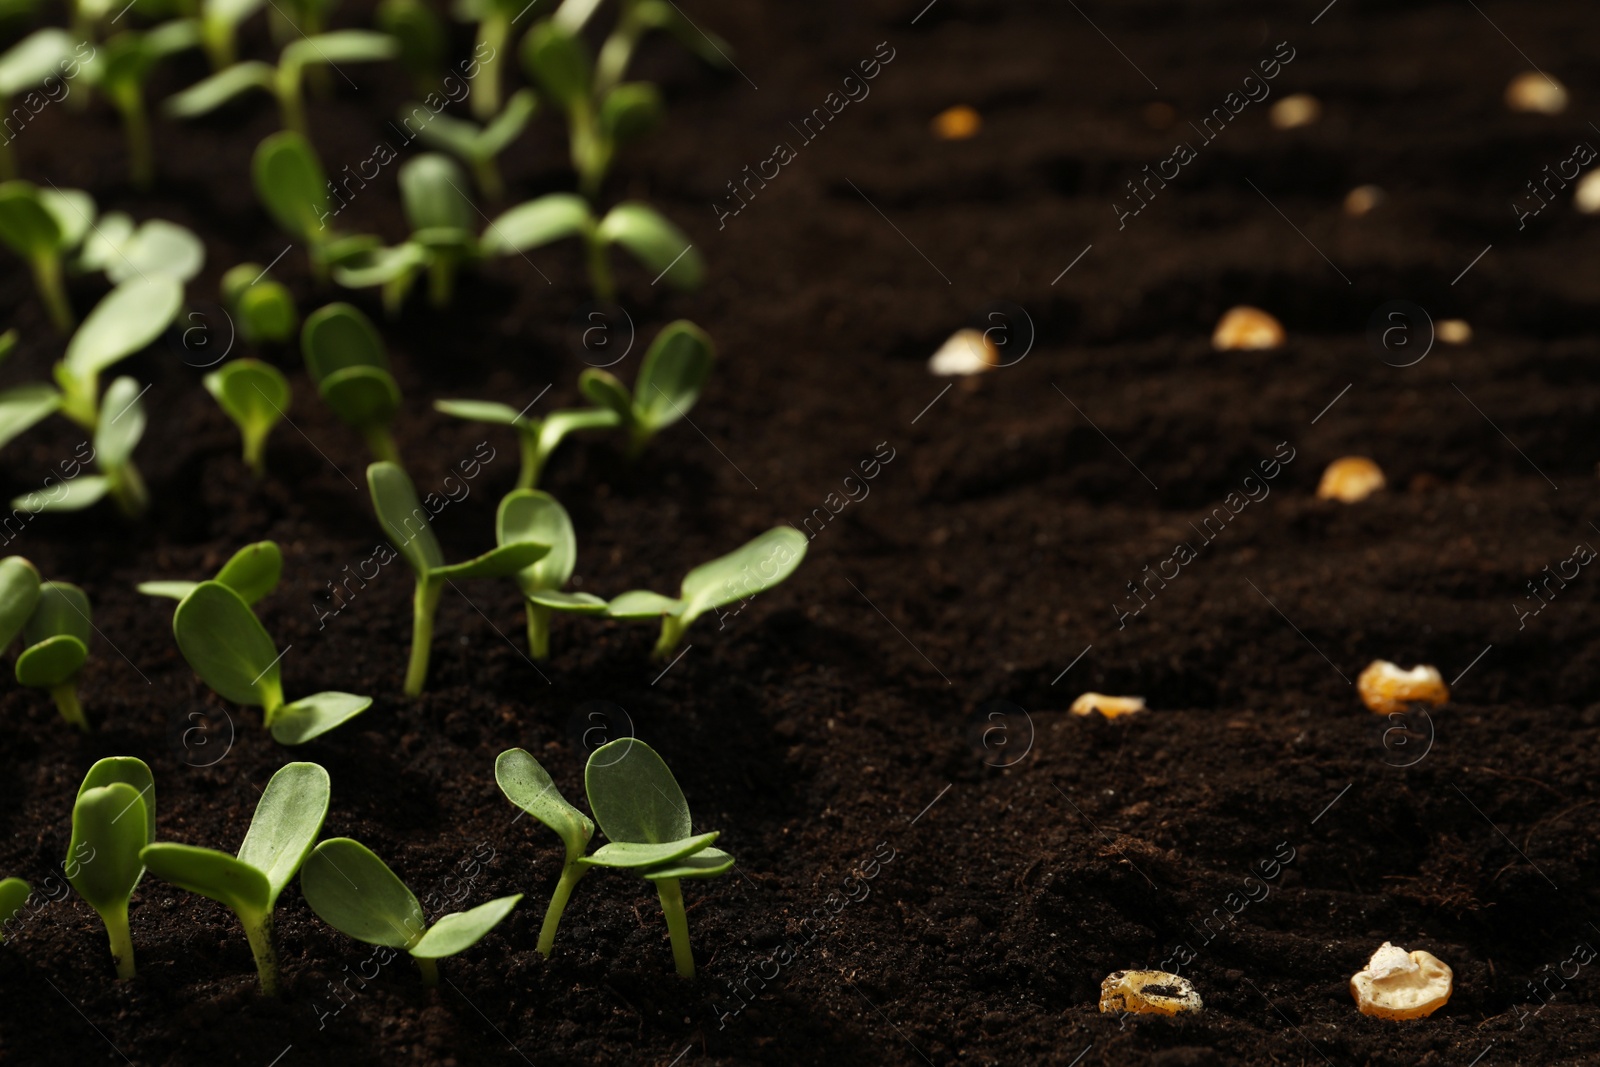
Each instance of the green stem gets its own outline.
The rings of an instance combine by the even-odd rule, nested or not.
[[[282,116],[285,128],[302,135],[309,141],[310,135],[306,120],[301,88],[297,78],[288,78],[280,71],[277,92]]]
[[[62,278],[62,267],[60,257],[51,251],[32,258],[31,264],[39,293],[45,304],[53,325],[61,334],[70,333],[74,324],[74,318],[66,294]]]
[[[536,487],[541,470],[544,457],[541,453],[538,429],[528,430],[519,425],[518,430],[520,450],[520,461],[519,476],[515,488],[520,489],[532,489]],[[535,421],[534,426],[540,425]]]
[[[623,78],[639,39],[641,28],[635,18],[624,16],[615,30],[602,45],[596,64],[594,86],[597,99],[619,84]]]
[[[222,18],[212,17],[202,19],[202,41],[214,73],[230,66],[234,63],[236,54],[235,42],[236,32],[233,24]]]
[[[108,471],[108,484],[110,493],[121,511],[129,518],[138,518],[144,514],[148,507],[149,501],[148,493],[143,479],[133,461],[129,459],[124,465],[113,471]]]
[[[497,11],[488,15],[480,22],[478,39],[480,47],[477,51],[482,53],[484,44],[489,47],[489,58],[479,60],[479,72],[472,103],[472,113],[481,123],[487,123],[499,113],[501,96],[500,55],[507,47],[512,21],[505,13]]]
[[[609,264],[607,245],[595,230],[591,229],[585,236],[589,275],[598,303],[612,303],[615,299],[615,288]]]
[[[273,917],[269,912],[259,917],[240,915],[257,969],[262,993],[268,996],[278,996],[280,991],[277,957],[273,943]]]
[[[15,159],[15,154],[11,147],[11,141],[8,137],[0,141],[0,180],[8,181],[17,178],[17,167]],[[0,98],[0,104],[4,104],[4,100]]]
[[[136,973],[134,951],[128,919],[128,905],[126,899],[109,911],[100,913],[108,933],[111,953],[116,964],[118,979],[134,978]]]
[[[63,719],[83,732],[88,732],[90,728],[78,698],[75,679],[50,688],[49,691]]]
[[[658,894],[669,931],[677,972],[683,978],[693,978],[695,972],[693,956],[689,940],[688,926],[682,900],[679,879],[660,879],[657,883]]]
[[[413,957],[421,975],[423,988],[432,988],[438,985],[439,973],[436,960],[419,957]]]
[[[550,608],[529,601],[525,603],[527,618],[527,628],[530,656],[536,661],[548,660],[550,653],[550,624],[553,612]]]
[[[454,262],[449,253],[437,252],[430,260],[428,268],[430,301],[434,307],[446,307],[449,303],[453,292]]]
[[[117,102],[122,115],[128,149],[131,180],[134,186],[141,191],[148,189],[152,183],[154,171],[153,151],[148,120],[142,97],[135,89]]]
[[[660,662],[668,659],[681,641],[686,627],[680,616],[663,615],[660,637],[651,654],[653,660]]]
[[[259,480],[265,476],[265,460],[264,451],[268,435],[268,432],[258,432],[248,430],[242,432],[243,446],[243,458],[255,478]]]
[[[434,617],[442,591],[442,582],[428,577],[419,577],[416,584],[413,603],[414,614],[411,653],[404,685],[404,694],[409,697],[421,696],[426,680],[428,671]]]
[[[546,911],[537,945],[537,951],[548,959],[552,950],[559,923],[571,893],[575,887],[588,871],[588,867],[570,861],[564,868]]]
[[[399,453],[387,426],[375,425],[363,431],[366,442],[375,460],[400,464]]]
[[[497,164],[492,155],[471,160],[471,165],[475,178],[486,200],[495,205],[504,201],[505,192],[504,183]]]

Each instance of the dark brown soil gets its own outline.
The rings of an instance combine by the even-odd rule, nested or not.
[[[569,444],[546,481],[576,517],[582,589],[671,588],[683,571],[768,527],[840,504],[848,473],[893,449],[869,491],[821,528],[799,573],[725,624],[703,619],[670,671],[646,663],[652,628],[562,619],[548,666],[524,660],[519,600],[509,583],[471,583],[441,607],[429,693],[414,703],[398,696],[409,626],[410,577],[393,565],[318,628],[328,592],[377,545],[358,440],[315,399],[292,349],[265,353],[292,374],[297,401],[256,486],[239,463],[235,433],[199,386],[199,332],[130,361],[153,417],[139,456],[157,505],[144,524],[101,511],[36,519],[5,547],[88,589],[100,632],[82,689],[96,732],[75,736],[39,693],[6,687],[0,758],[0,868],[42,891],[0,954],[0,1061],[19,1064],[1166,1064],[1594,1064],[1600,1057],[1596,840],[1600,636],[1588,570],[1531,616],[1528,581],[1597,543],[1597,228],[1564,193],[1519,231],[1523,184],[1599,137],[1591,6],[1341,0],[1335,4],[1009,3],[737,4],[720,0],[685,7],[736,45],[740,73],[715,74],[658,41],[637,68],[668,93],[668,127],[624,159],[606,194],[651,199],[686,227],[711,266],[703,292],[667,295],[631,266],[622,275],[642,346],[669,318],[691,316],[715,336],[723,357],[702,404],[631,469],[607,441]],[[520,890],[525,904],[426,993],[408,962],[372,974],[371,951],[322,925],[292,888],[278,910],[287,996],[262,1000],[238,923],[222,907],[147,877],[133,902],[139,978],[115,982],[99,921],[76,896],[44,896],[69,837],[71,797],[93,759],[138,754],[156,770],[160,837],[233,850],[270,773],[292,757],[324,763],[335,786],[326,832],[361,838],[442,911]],[[432,413],[433,398],[468,395],[570,406],[582,364],[565,328],[588,298],[576,248],[487,264],[445,314],[417,304],[385,328],[407,401],[397,436],[419,486],[435,488],[486,439],[497,455],[437,524],[452,559],[489,546],[495,503],[515,479],[514,441]],[[658,906],[638,879],[600,873],[579,886],[550,961],[532,948],[561,852],[495,789],[494,755],[521,744],[581,796],[581,726],[597,700],[617,705],[676,771],[701,826],[740,858],[736,875],[686,888],[700,977],[677,980]],[[189,323],[226,345],[215,280],[236,261],[270,262],[286,244],[253,202],[247,158],[277,118],[264,99],[190,126],[157,123],[161,181],[150,196],[127,188],[113,114],[54,106],[17,139],[24,174],[197,229],[209,253]],[[285,582],[260,610],[281,647],[290,695],[335,688],[374,694],[373,709],[347,727],[292,753],[199,685],[170,638],[169,605],[135,593],[139,579],[201,576],[259,537],[283,545]],[[1399,1024],[1358,1015],[1346,982],[1383,940],[1432,951],[1455,970],[1453,1000],[1428,1020]],[[367,158],[408,88],[398,71],[361,66],[311,118],[330,171]],[[1358,702],[1350,679],[1377,657],[1438,665],[1455,694],[1405,745]],[[944,392],[923,361],[956,326],[1024,322],[982,318],[1001,301],[1025,309],[1036,336],[1025,361]],[[1403,369],[1384,364],[1364,333],[1375,309],[1400,298],[1472,323],[1476,338]],[[1166,964],[1194,981],[1207,1008],[1186,1020],[1099,1014],[1098,984],[1111,970]],[[0,308],[24,338],[4,381],[34,380],[60,355],[22,268],[6,257]],[[547,112],[505,162],[517,197],[570,187],[560,126]],[[0,472],[6,496],[35,487],[79,440],[58,420],[8,447]],[[1210,327],[1239,302],[1279,315],[1291,340],[1272,353],[1213,353]],[[1313,499],[1321,468],[1346,453],[1375,457],[1391,488],[1357,507]],[[1566,80],[1574,105],[1559,117],[1509,114],[1501,91],[1530,62]],[[1286,42],[1295,57],[1211,144],[1189,129]],[[895,57],[811,144],[791,130],[883,42]],[[1181,140],[1199,155],[1119,231],[1114,205]],[[713,204],[781,141],[798,155],[719,230]],[[339,219],[350,229],[401,234],[391,166]],[[1152,711],[1110,722],[1065,711],[1086,690],[1145,695]],[[1128,584],[1157,571],[1181,541],[1200,550],[1133,618]],[[1322,98],[1319,125],[1276,132],[1265,110],[1290,91]],[[956,102],[983,112],[978,138],[940,143],[927,122]],[[313,286],[297,249],[275,267],[307,309],[347,294]],[[1264,461],[1286,458],[1264,499],[1227,512]],[[1370,181],[1390,195],[1365,219],[1341,212],[1345,192]],[[195,59],[162,76],[157,97],[202,75]],[[1219,506],[1230,520],[1208,545],[1194,529]]]

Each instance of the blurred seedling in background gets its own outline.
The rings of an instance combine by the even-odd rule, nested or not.
[[[130,174],[133,185],[140,190],[148,189],[154,176],[154,159],[145,94],[145,81],[161,59],[201,45],[201,26],[194,19],[174,19],[147,31],[126,30],[110,37],[84,66],[85,79],[102,90],[121,116],[128,150]]]
[[[231,65],[165,100],[164,111],[176,118],[194,118],[211,112],[254,88],[276,95],[284,128],[308,137],[303,87],[307,69],[322,64],[337,68],[339,64],[378,61],[394,58],[399,54],[399,43],[387,34],[365,30],[342,30],[299,37],[283,47],[277,66],[253,59]]]
[[[435,615],[444,585],[458,579],[508,577],[547,555],[549,545],[527,542],[501,545],[475,558],[455,565],[445,565],[441,548],[429,520],[429,512],[422,507],[411,479],[399,465],[391,462],[378,462],[368,466],[367,477],[374,508],[381,525],[414,573],[413,624],[411,651],[404,686],[405,696],[419,697],[426,682]]]
[[[292,338],[298,323],[298,315],[293,297],[285,286],[269,276],[266,270],[255,263],[243,263],[232,268],[223,275],[220,286],[224,302],[240,334],[248,343],[259,344],[264,342],[285,343]]]
[[[482,125],[444,113],[432,114],[428,122],[417,127],[417,138],[429,147],[454,155],[470,168],[479,190],[488,201],[498,204],[504,197],[504,184],[495,158],[519,137],[537,110],[537,97],[531,90],[523,89],[512,95],[502,110]],[[414,103],[401,111],[400,120],[403,125],[423,107]]]
[[[283,374],[270,364],[251,358],[240,358],[223,365],[203,378],[204,386],[240,431],[243,444],[243,459],[257,479],[265,474],[265,444],[272,429],[285,418],[291,402],[290,386]]]
[[[441,83],[448,39],[445,28],[440,18],[424,0],[381,0],[374,15],[377,28],[395,38],[399,47],[398,60],[410,75],[419,94],[425,96]]]
[[[306,860],[299,881],[307,904],[324,922],[357,941],[407,951],[416,961],[425,987],[436,986],[439,975],[436,961],[467,949],[487,935],[523,899],[521,894],[498,898],[466,911],[447,914],[429,926],[416,897],[380,858],[359,842],[346,838],[334,838],[321,842]]]
[[[229,585],[215,580],[199,583],[179,602],[173,618],[173,631],[183,657],[211,690],[225,699],[241,705],[262,707],[264,725],[278,743],[291,746],[306,742],[346,722],[370,706],[372,698],[336,691],[323,691],[286,704],[280,676],[281,654],[244,597]],[[262,571],[251,575],[252,582],[271,564],[259,561]],[[250,593],[260,589],[238,576]]]
[[[584,865],[624,868],[655,884],[669,933],[677,972],[681,977],[692,978],[695,972],[680,884],[683,879],[704,879],[719,876],[733,867],[734,857],[710,846],[719,832],[694,835],[689,808],[680,787],[659,754],[636,738],[622,738],[599,747],[590,755],[585,771],[585,786],[591,812],[609,843],[578,861]]]
[[[386,311],[397,315],[417,275],[425,270],[429,277],[430,302],[437,308],[448,304],[452,296],[457,268],[480,255],[475,231],[478,214],[464,193],[467,177],[450,158],[436,153],[423,153],[401,165],[398,176],[404,214],[412,232],[409,239],[397,246],[374,248],[333,267],[334,281],[349,288],[381,287]]]
[[[705,271],[703,260],[682,231],[648,205],[633,201],[620,203],[601,218],[596,218],[584,197],[569,193],[552,193],[517,205],[490,222],[482,238],[482,249],[489,254],[522,253],[566,238],[579,237],[585,244],[587,267],[596,299],[602,303],[615,302],[616,290],[609,258],[612,245],[620,245],[654,275],[653,281],[663,281],[680,290],[694,290],[702,283]]]
[[[141,860],[152,873],[176,886],[220,902],[233,910],[244,928],[258,972],[262,993],[273,997],[279,994],[278,961],[273,943],[273,914],[278,897],[301,867],[321,831],[329,807],[330,779],[325,769],[314,763],[292,762],[279,769],[270,780],[257,805],[252,822],[236,857],[211,849],[175,843],[153,843],[142,849]]]
[[[144,872],[140,851],[154,840],[156,821],[155,796],[152,773],[144,762],[133,757],[113,757],[100,760],[92,766],[82,782],[73,809],[71,842],[62,868],[75,891],[96,910],[106,928],[118,978],[133,978],[136,972],[128,916],[130,898]]]
[[[88,657],[88,643],[92,628],[89,599],[79,587],[64,582],[43,582],[32,563],[19,555],[0,560],[0,649],[7,648],[20,632],[24,645],[15,665],[15,676],[20,685],[48,690],[63,720],[85,732],[90,728],[77,696],[77,678]]]
[[[521,748],[501,752],[496,761],[495,776],[500,789],[509,800],[559,835],[565,847],[565,859],[559,880],[546,911],[536,950],[546,957],[550,955],[562,915],[573,890],[590,868],[582,862],[595,829],[591,820],[563,798],[550,776],[532,755]]]
[[[729,69],[732,46],[718,36],[701,31],[670,3],[659,0],[619,0],[620,11],[612,31],[602,45],[596,66],[595,85],[603,91],[620,83],[639,44],[650,31],[664,31],[709,65],[721,69]],[[570,35],[578,35],[599,7],[601,0],[565,0],[550,19],[556,26]]]
[[[33,101],[65,99],[72,92],[67,82],[81,70],[82,50],[87,49],[92,54],[93,48],[59,27],[47,27],[36,31],[23,38],[0,55],[0,114],[13,115],[11,100],[24,93],[23,102],[33,112],[45,106],[41,101],[37,109],[30,106]],[[12,136],[6,136],[0,143],[0,181],[16,178],[15,157],[11,147]],[[58,98],[53,85],[63,86],[64,90]]]
[[[10,877],[0,880],[0,944],[5,940],[4,935],[5,928],[26,904],[31,894],[31,888],[25,880],[17,877]]]
[[[661,329],[645,355],[631,393],[614,374],[594,367],[581,372],[578,388],[593,402],[614,412],[629,435],[627,455],[636,459],[657,432],[685,417],[697,401],[714,364],[714,347],[708,335],[691,321],[678,320]]]
[[[333,303],[309,314],[301,330],[301,346],[307,370],[324,401],[344,423],[361,432],[375,460],[398,463],[400,458],[389,428],[401,402],[400,390],[390,372],[386,349],[375,327],[363,313],[348,303]]]
[[[478,121],[489,121],[501,110],[501,57],[509,45],[512,25],[516,18],[529,8],[523,0],[456,0],[455,16],[464,21],[476,22],[478,26],[473,56],[479,67],[474,79],[471,109]]]
[[[39,189],[29,182],[14,180],[0,184],[0,240],[28,262],[36,288],[56,329],[64,334],[71,330],[75,321],[64,286],[63,267],[66,256],[80,245],[89,231],[96,208],[89,195],[79,190]]]
[[[326,223],[330,212],[329,185],[322,165],[309,141],[301,133],[282,131],[268,136],[257,146],[252,163],[253,183],[258,197],[281,229],[306,247],[313,274],[319,281],[326,280],[330,267],[352,257],[369,252],[381,243],[371,235],[341,235]]]
[[[435,401],[434,408],[444,414],[473,422],[511,427],[517,431],[520,445],[520,467],[516,489],[531,489],[535,487],[550,456],[568,434],[581,430],[613,428],[621,424],[618,415],[607,407],[556,411],[543,418],[531,418],[506,404],[493,401],[447,399]]]
[[[806,552],[808,539],[792,526],[778,526],[760,535],[733,552],[692,569],[683,580],[677,599],[646,590],[635,590],[623,593],[609,602],[606,613],[615,619],[660,619],[662,630],[651,657],[659,662],[671,656],[689,626],[704,613],[747,599],[782,582],[798,567]]]
[[[575,613],[597,615],[606,613],[607,602],[593,594],[563,591],[575,568],[577,546],[573,525],[567,512],[552,495],[535,490],[515,490],[503,499],[497,511],[497,542],[502,545],[531,542],[550,546],[547,555],[512,576],[524,596],[530,657],[540,661],[550,658],[550,620],[555,610]]]
[[[239,25],[264,7],[264,0],[201,0],[199,18],[201,39],[213,71],[219,72],[233,65],[237,59],[236,40]]]

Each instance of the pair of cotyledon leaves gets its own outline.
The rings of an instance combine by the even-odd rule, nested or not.
[[[71,682],[87,660],[89,635],[92,631],[89,600],[80,588],[65,582],[43,582],[34,566],[23,557],[13,556],[0,560],[0,650],[6,647],[21,633],[24,647],[14,667],[18,683],[32,687],[48,689]]]

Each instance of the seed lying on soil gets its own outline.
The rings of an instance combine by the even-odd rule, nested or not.
[[[1105,717],[1109,719],[1136,712],[1146,710],[1146,703],[1143,697],[1124,697],[1108,696],[1093,692],[1086,692],[1078,697],[1069,708],[1072,713],[1081,716],[1088,716],[1097,710]]]
[[[1373,955],[1364,969],[1352,977],[1350,987],[1359,1009],[1365,1015],[1397,1020],[1424,1018],[1446,1004],[1453,990],[1452,968],[1422,949],[1409,952],[1386,941]]]
[[[1435,328],[1435,336],[1443,343],[1455,345],[1463,345],[1471,342],[1472,336],[1471,326],[1465,320],[1457,319],[1446,319],[1440,321]]]
[[[1286,97],[1274,104],[1269,113],[1270,122],[1277,129],[1291,129],[1315,124],[1321,116],[1321,103],[1311,94],[1297,93]]]
[[[1578,182],[1574,192],[1574,205],[1580,213],[1589,214],[1600,213],[1600,171],[1591,171]]]
[[[1102,1013],[1131,1013],[1171,1015],[1201,1011],[1203,1002],[1191,983],[1178,975],[1156,970],[1129,970],[1112,973],[1103,980],[1099,1008]]]
[[[928,368],[931,373],[938,376],[961,376],[977,374],[990,370],[999,365],[1000,359],[998,350],[982,331],[965,327],[953,334],[929,360]]]
[[[1367,184],[1352,189],[1345,198],[1343,207],[1346,214],[1352,217],[1362,217],[1374,210],[1387,198],[1385,192],[1377,185]]]
[[[1337,500],[1346,503],[1357,502],[1384,488],[1386,483],[1382,471],[1374,461],[1365,457],[1352,456],[1335,460],[1324,471],[1316,492],[1317,498]]]
[[[932,121],[932,129],[938,138],[951,141],[968,139],[974,136],[980,131],[982,123],[981,117],[975,109],[964,105],[958,105],[947,109],[936,116]]]
[[[1362,700],[1371,711],[1381,714],[1392,714],[1405,711],[1411,704],[1424,703],[1440,707],[1449,700],[1449,692],[1437,669],[1427,665],[1419,665],[1406,672],[1390,661],[1375,660],[1357,678],[1357,690]]]
[[[1569,94],[1563,84],[1552,76],[1528,70],[1515,76],[1508,85],[1505,92],[1505,103],[1511,110],[1544,114],[1557,114],[1566,109]]]
[[[1285,332],[1279,321],[1266,312],[1254,307],[1242,305],[1228,310],[1218,322],[1212,337],[1213,348],[1217,350],[1262,350],[1280,347],[1285,341]]]

